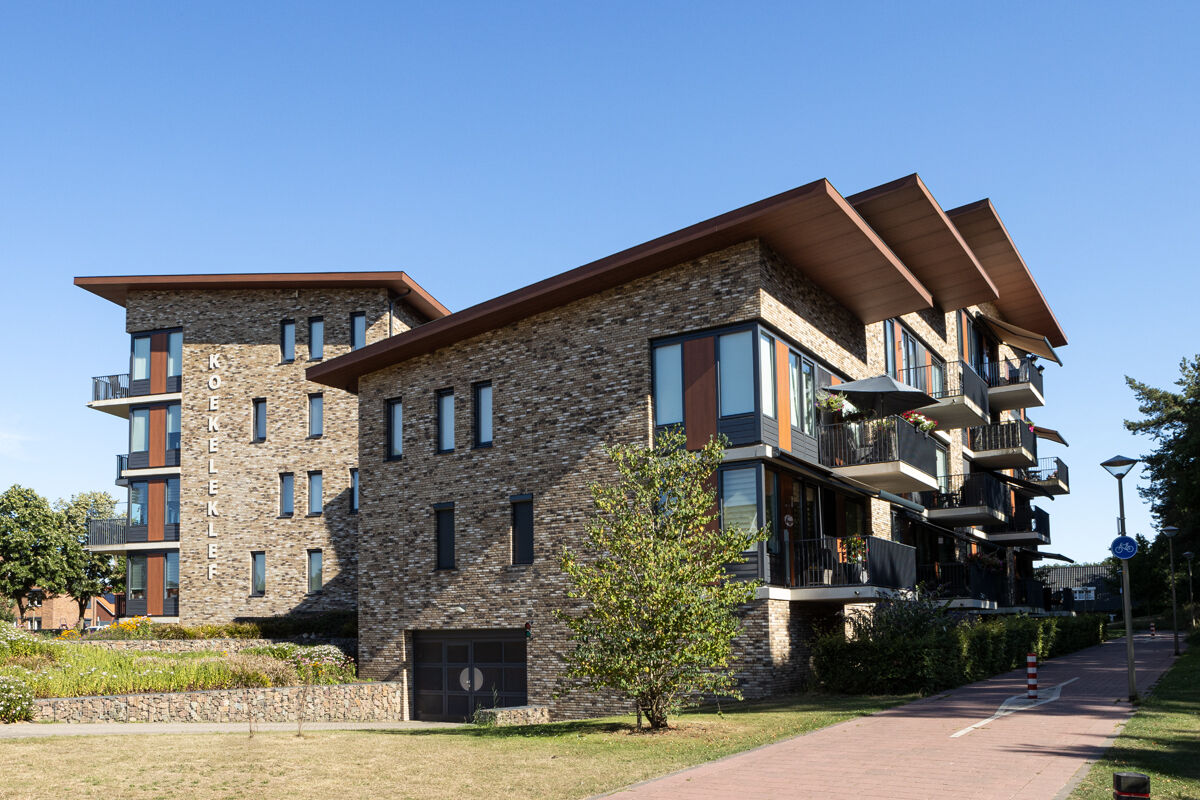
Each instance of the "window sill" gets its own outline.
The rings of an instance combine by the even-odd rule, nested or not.
[[[492,449],[494,443],[490,442],[473,445],[472,449],[477,450]]]
[[[295,363],[295,359],[290,359],[292,360],[282,360],[276,365],[290,365]]]
[[[252,594],[248,595],[249,599],[261,598],[265,597],[265,593],[261,593],[263,594]]]
[[[450,454],[456,451],[452,448],[450,449],[441,449],[435,450],[435,455]]]
[[[311,434],[306,437],[307,440],[319,439],[323,438],[323,434]]]
[[[277,516],[277,519],[290,519],[294,517],[294,513],[282,513]]]
[[[403,460],[403,454],[399,455],[391,455],[385,456],[385,462],[395,462]]]
[[[508,572],[521,572],[526,571],[533,567],[533,562],[521,563],[508,564],[503,566],[503,571]]]
[[[452,566],[450,567],[435,567],[434,572],[442,572],[444,573],[457,571],[457,566]]]
[[[323,516],[323,512],[308,512],[305,516],[309,518],[315,517],[319,517]]]

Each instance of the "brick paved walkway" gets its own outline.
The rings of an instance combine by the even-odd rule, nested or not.
[[[1101,756],[1118,727],[1129,715],[1123,639],[1044,663],[1038,673],[1042,689],[1078,678],[1062,688],[1061,699],[1003,717],[956,739],[950,735],[993,715],[1005,699],[1025,692],[1025,668],[936,696],[653,780],[610,795],[623,800],[687,800],[832,799],[928,800],[934,798],[1053,800],[1084,764]],[[1135,637],[1138,683],[1141,692],[1158,679],[1173,660],[1170,634],[1151,640],[1147,634]]]

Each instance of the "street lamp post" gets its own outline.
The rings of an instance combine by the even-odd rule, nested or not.
[[[1189,613],[1190,627],[1195,628],[1195,603],[1193,591],[1192,561],[1194,556],[1193,552],[1189,551],[1182,554],[1187,562],[1189,597]]]
[[[1167,537],[1169,548],[1170,577],[1172,608],[1173,637],[1174,643],[1174,655],[1179,656],[1179,639],[1177,615],[1176,589],[1175,570],[1173,552],[1173,540],[1179,530],[1174,526],[1167,526],[1162,529],[1162,533]]]
[[[1136,680],[1133,635],[1133,625],[1131,604],[1128,559],[1120,559],[1122,567],[1122,586],[1123,610],[1125,626],[1128,681],[1128,696],[1131,703],[1137,702],[1138,696]],[[1125,519],[1123,497],[1123,477],[1139,462],[1135,459],[1118,455],[1102,463],[1101,466],[1117,479],[1119,504],[1118,535],[1125,536]]]

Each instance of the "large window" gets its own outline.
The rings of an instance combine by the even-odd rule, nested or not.
[[[251,596],[265,596],[266,582],[265,552],[251,552]]]
[[[789,355],[790,412],[790,425],[810,435],[815,435],[815,392],[814,369],[812,363],[792,351]]]
[[[280,338],[281,362],[293,362],[295,358],[295,322],[292,320],[283,320],[280,325]]]
[[[493,440],[493,428],[492,423],[493,413],[493,391],[491,382],[480,382],[473,385],[474,404],[473,417],[474,426],[473,439],[473,447],[491,447]]]
[[[307,571],[308,593],[319,593],[323,587],[323,555],[321,549],[307,550]]]
[[[132,481],[129,486],[129,525],[134,526],[143,526],[148,524],[148,481]]]
[[[718,337],[719,351],[718,375],[719,383],[720,415],[724,417],[754,412],[754,402],[753,333],[748,330]]]
[[[167,478],[166,484],[165,499],[165,509],[164,520],[166,525],[176,525],[180,523],[180,479],[177,477]]]
[[[533,564],[533,508],[532,495],[512,498],[512,564]]]
[[[291,516],[294,512],[294,477],[293,473],[280,473],[279,502],[279,510],[280,516]]]
[[[322,437],[323,433],[323,394],[319,393],[315,393],[308,396],[308,434],[310,438]]]
[[[148,380],[150,376],[150,363],[151,337],[147,335],[133,337],[132,346],[131,381]]]
[[[147,584],[147,555],[130,555],[128,559],[128,572],[127,583],[128,599],[145,600]]]
[[[773,338],[762,333],[759,338],[759,363],[761,405],[764,416],[776,418],[776,393],[775,344]]]
[[[653,351],[653,381],[655,424],[660,426],[684,423],[683,405],[682,344],[670,344],[655,347]]]
[[[323,359],[324,336],[324,323],[322,317],[309,317],[308,324],[309,356],[310,360],[319,360]]]
[[[323,513],[323,498],[322,494],[323,484],[323,477],[321,471],[310,471],[308,474],[308,515],[317,515]]]
[[[356,312],[351,315],[350,321],[351,323],[351,349],[356,350],[365,346],[366,342],[366,315],[362,312]]]
[[[403,453],[403,405],[400,399],[386,401],[387,458],[392,459],[400,458]]]
[[[253,441],[260,442],[266,440],[267,434],[267,400],[264,398],[257,398],[253,400],[252,414],[253,422]]]
[[[167,378],[181,376],[182,366],[182,349],[183,335],[181,331],[175,331],[168,334],[167,369]]]
[[[350,513],[357,514],[359,510],[359,470],[356,468],[350,468],[350,475],[351,482],[350,491]]]
[[[947,449],[943,446],[939,444],[935,444],[936,470],[936,476],[939,486],[939,490],[944,493],[950,493],[949,476],[949,455]]]
[[[437,392],[436,397],[437,425],[437,452],[448,452],[453,450],[455,446],[454,423],[454,394],[452,389],[445,389]]]
[[[176,450],[180,449],[181,441],[181,406],[178,404],[173,404],[166,407],[166,450]]]
[[[452,503],[434,505],[435,521],[436,549],[436,569],[455,569],[454,514],[454,507]]]
[[[170,551],[165,554],[164,577],[164,599],[179,598],[179,551]]]
[[[149,429],[150,409],[141,408],[130,411],[130,453],[148,452],[149,448]]]
[[[757,467],[739,467],[720,471],[721,495],[720,510],[722,529],[738,528],[748,533],[758,529],[757,476]]]

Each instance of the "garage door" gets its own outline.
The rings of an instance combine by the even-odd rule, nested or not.
[[[524,630],[477,630],[473,631],[431,631],[414,633],[414,674],[415,718],[424,720],[451,721],[468,721],[476,709],[527,705],[526,661],[526,643]]]

